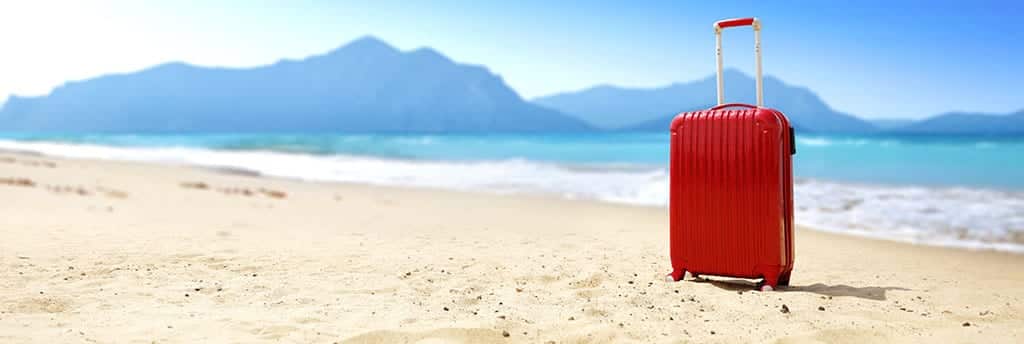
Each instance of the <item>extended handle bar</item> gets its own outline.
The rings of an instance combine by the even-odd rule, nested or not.
[[[737,18],[733,19],[720,20],[714,23],[714,29],[716,37],[717,78],[717,101],[719,105],[725,104],[724,95],[723,72],[722,45],[721,31],[726,28],[734,27],[749,26],[753,27],[755,37],[756,81],[756,86],[757,106],[763,106],[763,90],[760,35],[761,23],[757,18]]]

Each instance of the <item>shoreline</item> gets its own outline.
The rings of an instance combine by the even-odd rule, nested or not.
[[[0,153],[0,178],[27,178],[31,183],[0,183],[0,235],[0,342],[133,341],[184,342],[385,342],[430,340],[456,342],[671,342],[680,341],[737,342],[897,342],[944,341],[1013,343],[1024,337],[1023,255],[916,245],[829,233],[797,227],[793,286],[771,293],[754,292],[752,281],[723,278],[667,284],[662,277],[670,270],[665,209],[533,195],[513,195],[338,183],[323,183],[230,174],[194,167]]]
[[[362,181],[347,181],[272,174],[253,167],[237,166],[231,164],[217,165],[208,161],[202,162],[147,160],[140,160],[128,158],[99,158],[88,156],[66,156],[41,150],[0,148],[0,154],[9,154],[60,159],[76,159],[105,162],[131,163],[201,169],[223,174],[262,178],[270,178],[308,183],[316,183],[346,185],[366,185],[378,187],[409,188],[439,191],[463,192],[487,195],[534,196],[576,201],[608,203],[607,204],[667,209],[667,205],[660,205],[589,196],[568,194],[552,190],[532,189],[492,190],[434,185],[407,185]],[[992,251],[1024,254],[1024,236],[1013,242],[980,240],[969,237],[952,238],[935,235],[935,238],[923,237],[932,234],[924,230],[916,236],[907,237],[891,231],[880,231],[878,227],[869,229],[861,227],[857,230],[859,223],[849,224],[829,224],[830,217],[822,217],[821,211],[807,216],[800,214],[798,201],[797,225],[817,231],[850,236],[925,246],[931,246],[976,251]],[[915,190],[927,190],[933,192],[984,192],[1011,197],[1024,197],[1024,193],[1013,190],[977,187],[910,185],[895,185],[855,182],[839,182],[809,178],[795,178],[795,184],[816,184],[873,190],[898,189],[904,192]],[[225,151],[221,153],[262,154],[291,154],[269,151]],[[430,161],[409,161],[384,158],[353,156],[359,159],[381,159],[387,161],[406,163],[422,163]],[[109,149],[121,149],[120,147],[97,145],[94,148]],[[297,154],[302,158],[322,158],[314,155]],[[208,150],[212,152],[221,152],[216,150]]]

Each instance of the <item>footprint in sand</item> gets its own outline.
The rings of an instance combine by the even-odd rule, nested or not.
[[[183,182],[179,184],[182,188],[190,189],[205,190],[209,188],[209,185],[205,183],[201,182]]]
[[[5,185],[23,187],[33,187],[37,184],[30,179],[24,178],[0,178],[0,184]]]
[[[48,161],[22,161],[22,164],[27,166],[34,167],[56,168],[56,164],[52,162]]]
[[[262,194],[266,196],[271,198],[282,199],[287,197],[287,194],[283,191],[267,189],[263,188],[259,188],[257,191]]]
[[[19,163],[25,166],[36,167],[55,168],[57,167],[56,163],[48,161],[40,160],[20,160],[9,157],[0,157],[0,163]]]
[[[6,306],[9,312],[14,313],[61,313],[71,309],[71,304],[66,300],[53,297],[34,297],[14,301]]]
[[[279,199],[283,199],[287,197],[287,193],[283,191],[264,188],[251,189],[243,187],[218,187],[216,188],[204,182],[180,182],[179,186],[186,189],[203,190],[214,190],[227,195],[240,195],[246,197],[250,197],[260,195],[270,198]]]
[[[76,194],[80,196],[89,196],[93,193],[80,186],[56,185],[46,185],[45,187],[48,191],[59,194]]]
[[[609,315],[610,314],[606,311],[601,309],[586,309],[583,314],[585,314],[592,317],[608,317]]]
[[[247,197],[250,197],[254,195],[254,192],[249,189],[243,188],[228,187],[226,188],[218,188],[217,191],[227,195],[239,195]]]
[[[576,296],[583,299],[591,299],[600,296],[606,292],[600,289],[585,289],[583,290],[577,290],[575,293]]]
[[[541,283],[548,284],[553,283],[561,279],[560,278],[560,277],[552,275],[544,274],[546,275],[542,275],[538,278]]]
[[[570,282],[570,286],[575,289],[583,289],[596,288],[600,286],[605,280],[605,276],[601,274],[595,273],[589,277],[585,279]]]
[[[126,192],[114,189],[103,187],[96,187],[97,192],[101,193],[110,198],[121,199],[127,198],[128,194]]]

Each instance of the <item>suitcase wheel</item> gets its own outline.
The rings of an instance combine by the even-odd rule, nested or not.
[[[684,270],[675,270],[671,273],[666,275],[665,280],[668,282],[674,282],[679,281],[685,278],[690,274]]]
[[[779,277],[781,276],[776,273],[774,274],[767,274],[763,275],[763,280],[761,283],[760,291],[771,291],[779,286]]]

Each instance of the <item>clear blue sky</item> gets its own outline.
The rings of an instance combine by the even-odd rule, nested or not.
[[[214,66],[252,66],[325,52],[363,35],[374,35],[404,50],[429,45],[459,62],[486,65],[527,98],[601,84],[646,87],[702,78],[714,72],[712,21],[728,17],[757,16],[763,20],[764,66],[766,73],[814,90],[834,108],[868,118],[917,118],[953,110],[1001,113],[1024,109],[1024,4],[1019,1],[901,1],[814,2],[722,1],[557,1],[378,1],[183,1],[5,2],[0,5],[0,100],[8,94],[41,95],[63,82],[116,72],[129,72],[172,60]],[[750,31],[738,30],[726,32],[726,64],[748,72],[753,71]]]

